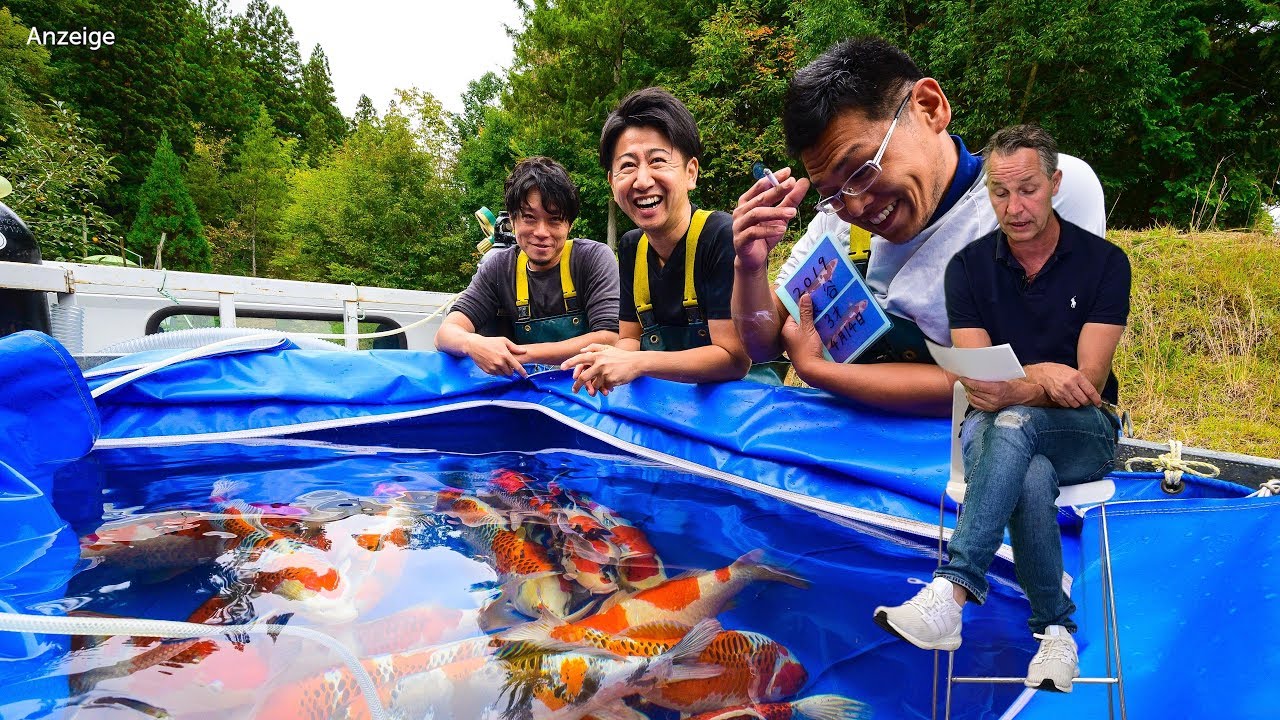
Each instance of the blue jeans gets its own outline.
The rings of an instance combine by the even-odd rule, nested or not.
[[[1109,470],[1117,442],[1118,424],[1109,413],[1092,406],[1072,409],[1013,406],[995,413],[974,411],[964,420],[961,431],[967,489],[962,512],[948,546],[950,561],[934,573],[965,588],[976,603],[984,603],[989,589],[986,573],[1003,538],[1005,528],[1009,527],[1018,581],[1028,598],[1032,612],[1029,624],[1033,632],[1042,633],[1048,625],[1062,625],[1073,633],[1077,627],[1070,618],[1076,607],[1062,589],[1063,563],[1056,504],[1060,486],[1098,480]]]

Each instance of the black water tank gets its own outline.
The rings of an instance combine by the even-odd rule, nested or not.
[[[46,333],[51,331],[46,293],[42,291],[0,289],[0,336],[5,336],[21,330],[36,330]],[[34,236],[22,220],[6,204],[0,203],[0,261],[20,262],[37,264],[41,262],[38,244]]]

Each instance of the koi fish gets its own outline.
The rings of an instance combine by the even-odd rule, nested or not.
[[[302,720],[340,717],[349,720],[364,720],[372,716],[357,683],[349,668],[344,665],[317,672],[264,695],[253,716],[267,720],[282,718],[296,718]],[[410,652],[377,656],[363,660],[361,664],[375,682],[380,700],[384,707],[391,706],[395,700],[393,694],[404,679],[413,676],[424,676],[432,671],[463,663],[487,659],[492,653],[490,638],[484,636]]]
[[[700,663],[719,667],[723,671],[712,677],[661,684],[645,698],[657,704],[685,712],[695,712],[742,703],[777,701],[793,695],[802,688],[807,678],[804,668],[785,647],[762,634],[735,630],[720,632],[697,658]],[[516,628],[498,636],[502,646],[496,655],[503,657],[510,653],[528,654],[541,649],[551,652],[565,652],[586,647],[621,656],[651,657],[670,650],[689,631],[686,626],[670,623],[661,632],[651,633],[662,637],[632,637],[608,634],[545,616],[538,621]]]
[[[663,563],[643,532],[629,523],[623,521],[611,528],[611,539],[623,554],[618,564],[619,584],[630,590],[642,590],[655,587],[668,579]]]
[[[503,594],[490,607],[507,601],[519,612],[532,617],[543,607],[559,617],[569,616],[573,600],[573,588],[559,576],[559,568],[553,564],[545,548],[529,539],[527,528],[509,530],[503,517],[490,506],[477,498],[466,496],[453,489],[438,493],[436,509],[457,518],[462,524],[463,536],[476,551],[492,558],[497,572],[505,576],[518,576],[504,586]],[[485,625],[497,624],[496,615],[489,613]]]
[[[508,510],[527,513],[548,519],[557,509],[563,493],[559,486],[549,482],[545,492],[534,487],[532,478],[527,475],[509,470],[504,470],[497,473],[490,481],[490,486],[494,489],[499,500]]]
[[[756,550],[744,555],[729,566],[711,571],[692,571],[666,581],[654,587],[631,594],[615,594],[605,601],[595,614],[576,622],[583,627],[634,637],[646,637],[646,626],[669,626],[673,623],[691,626],[704,619],[716,616],[745,585],[756,580],[783,582],[799,588],[808,588],[806,581],[779,569],[759,563],[764,552]]]
[[[604,594],[618,591],[617,570],[609,554],[616,553],[616,548],[602,540],[593,540],[583,537],[569,536],[562,541],[560,562],[566,578],[576,581],[593,594]]]
[[[400,653],[458,639],[460,635],[473,633],[476,629],[476,610],[466,611],[453,608],[428,606],[415,606],[385,617],[361,623],[351,630],[352,639],[348,646],[358,650],[360,656],[374,656]]]
[[[740,705],[707,712],[688,717],[686,720],[796,720],[803,718],[810,720],[869,720],[872,711],[864,703],[837,695],[818,695],[786,703],[775,703]]]
[[[501,716],[508,720],[519,718],[577,720],[608,709],[628,697],[667,683],[704,679],[719,673],[719,669],[698,664],[698,658],[722,628],[716,620],[710,619],[699,623],[677,644],[658,656],[622,658],[583,654],[579,652],[546,655],[532,654],[501,660],[508,667],[508,676],[502,690],[508,702]]]
[[[606,506],[593,502],[582,493],[567,492],[576,505],[587,508],[598,521],[600,526],[608,531],[607,541],[618,550],[617,568],[618,584],[623,588],[634,591],[654,587],[667,579],[665,569],[655,550],[641,530]]]
[[[211,527],[203,517],[189,513],[166,513],[158,515],[134,517],[122,522],[105,524],[80,539],[81,557],[95,564],[108,563],[112,567],[127,571],[134,577],[154,575],[160,578],[166,578],[217,558],[226,550],[227,538],[209,534]]]
[[[700,663],[722,668],[722,672],[707,678],[674,680],[660,684],[645,694],[646,699],[659,705],[684,712],[701,712],[737,704],[779,701],[798,693],[807,680],[807,672],[786,647],[759,633],[739,631],[721,632],[697,658]]]

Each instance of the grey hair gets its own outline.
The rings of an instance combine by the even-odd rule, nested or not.
[[[984,163],[988,163],[993,154],[1008,155],[1025,148],[1035,150],[1039,156],[1042,168],[1047,176],[1051,177],[1058,168],[1058,147],[1053,137],[1040,126],[1032,124],[1022,124],[1003,128],[992,135],[982,152]]]

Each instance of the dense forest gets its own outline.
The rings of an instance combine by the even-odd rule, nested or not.
[[[687,103],[700,123],[706,149],[696,202],[728,210],[748,184],[751,163],[786,164],[779,115],[789,76],[836,40],[851,35],[880,34],[908,50],[948,93],[954,110],[953,129],[974,148],[1001,125],[1038,121],[1070,152],[1091,162],[1104,182],[1112,227],[1247,227],[1262,221],[1280,186],[1280,3],[1257,0],[1004,0],[757,0],[518,0],[523,23],[510,29],[516,59],[505,75],[488,74],[471,82],[458,113],[448,113],[431,94],[407,87],[384,109],[363,98],[353,118],[338,111],[324,47],[312,47],[305,61],[285,14],[266,0],[252,0],[239,16],[222,0],[11,0],[0,8],[0,171],[15,187],[7,202],[30,224],[49,260],[122,253],[150,267],[160,251],[166,268],[437,290],[462,288],[474,267],[475,208],[500,206],[502,181],[518,158],[543,153],[564,162],[583,189],[583,210],[574,234],[606,240],[623,230],[595,155],[605,114],[629,91],[652,84],[664,84]],[[47,48],[27,41],[32,28],[110,28],[117,38],[111,46]]]

